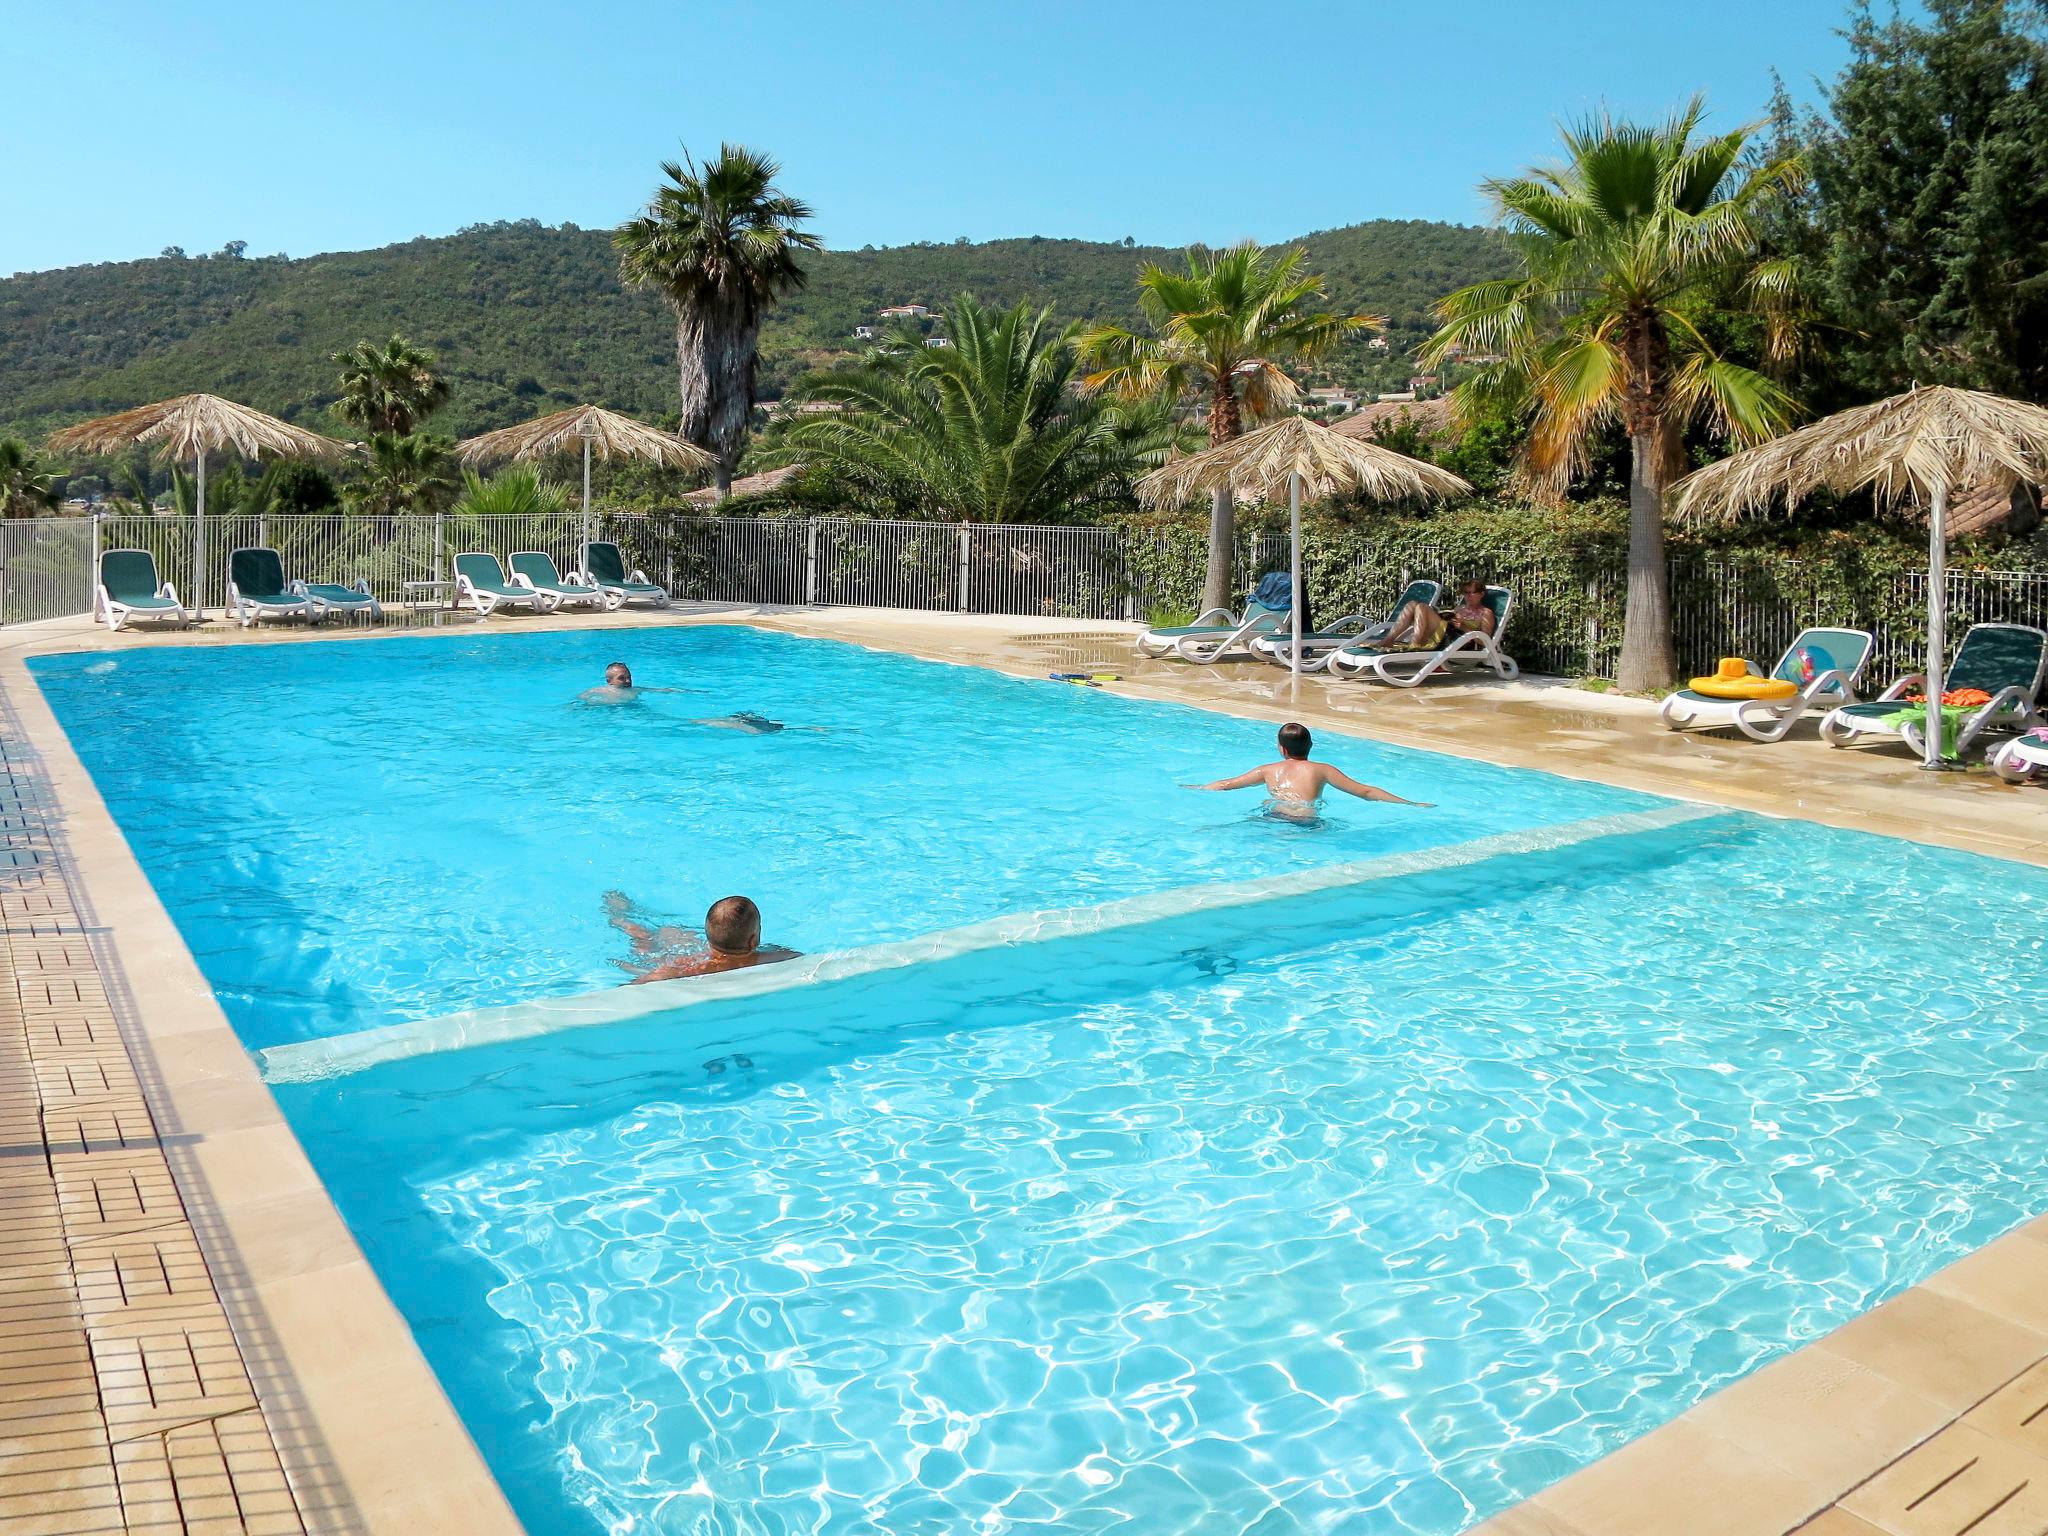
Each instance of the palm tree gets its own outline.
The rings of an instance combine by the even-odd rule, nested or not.
[[[60,500],[49,475],[35,455],[17,438],[0,438],[0,515],[10,518],[27,517],[58,508]]]
[[[837,412],[802,415],[784,438],[790,454],[827,479],[836,494],[883,515],[995,523],[1058,521],[1101,508],[1129,504],[1136,475],[1163,458],[1172,438],[1172,419],[1155,407],[1131,406],[1073,388],[1079,369],[1071,327],[1058,327],[1044,308],[986,309],[962,295],[948,316],[949,347],[927,347],[921,332],[905,331],[858,368],[816,376],[799,386],[794,398],[838,406]]]
[[[353,349],[333,354],[332,361],[343,369],[339,382],[341,394],[335,410],[344,421],[369,433],[411,434],[450,397],[450,383],[436,371],[436,356],[395,334],[381,347],[370,341],[359,342]]]
[[[349,510],[383,518],[406,512],[427,513],[444,507],[457,490],[451,471],[453,444],[449,439],[417,433],[403,435],[387,431],[374,434],[367,445],[368,455],[357,482],[347,490]]]
[[[471,467],[462,470],[463,491],[451,511],[459,517],[512,516],[540,517],[564,514],[572,504],[569,489],[561,483],[543,478],[531,465],[511,465],[487,479]]]
[[[1794,413],[1791,398],[1763,374],[1729,359],[1708,340],[1709,316],[1734,308],[1759,320],[1766,358],[1789,356],[1799,337],[1798,273],[1790,262],[1767,255],[1758,224],[1769,200],[1799,185],[1796,160],[1745,158],[1754,129],[1696,137],[1705,107],[1697,98],[1667,123],[1647,127],[1601,118],[1564,134],[1567,162],[1486,184],[1525,273],[1460,289],[1436,306],[1441,327],[1421,353],[1425,366],[1440,364],[1456,349],[1499,356],[1455,392],[1462,414],[1507,405],[1530,425],[1521,467],[1530,483],[1556,497],[1585,466],[1596,435],[1618,422],[1631,443],[1629,571],[1626,622],[1616,684],[1629,692],[1666,687],[1675,679],[1663,520],[1665,490],[1682,466],[1684,429],[1698,420],[1741,443],[1782,432]]]
[[[1220,253],[1188,251],[1183,273],[1147,263],[1139,272],[1140,302],[1150,333],[1109,325],[1094,327],[1080,341],[1091,370],[1086,384],[1131,399],[1163,392],[1175,398],[1198,391],[1208,402],[1209,441],[1212,447],[1238,437],[1246,419],[1274,416],[1298,395],[1296,384],[1280,364],[1321,357],[1353,330],[1384,326],[1380,316],[1333,313],[1311,307],[1326,298],[1324,278],[1304,272],[1305,253],[1297,248],[1275,258],[1253,242],[1245,242]],[[1235,506],[1227,489],[1214,494],[1203,607],[1227,606],[1231,601]]]
[[[818,237],[798,227],[813,215],[810,207],[782,193],[773,183],[781,167],[771,157],[729,142],[707,165],[663,163],[666,184],[657,189],[642,215],[621,225],[613,235],[626,285],[656,288],[675,310],[681,413],[678,435],[712,453],[718,461],[715,476],[720,500],[726,496],[744,443],[753,404],[759,331],[765,311],[780,297],[801,288],[806,279],[796,254],[823,248]]]

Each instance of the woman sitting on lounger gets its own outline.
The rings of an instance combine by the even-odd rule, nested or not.
[[[1484,581],[1468,580],[1461,585],[1457,602],[1450,610],[1441,611],[1420,602],[1409,602],[1396,617],[1392,628],[1382,645],[1384,649],[1424,651],[1439,650],[1466,633],[1493,634],[1497,616],[1486,600],[1488,588]]]

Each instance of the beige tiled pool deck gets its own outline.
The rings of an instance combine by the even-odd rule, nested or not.
[[[0,1292],[0,1531],[12,1536],[100,1533],[514,1533],[517,1522],[234,1035],[22,663],[37,652],[311,640],[287,631],[112,636],[68,620],[0,631]],[[1992,1536],[2048,1533],[2048,1217],[2019,1229],[1477,1529],[1487,1536]],[[1312,726],[2048,865],[2048,791],[2010,789],[1983,775],[1924,775],[1895,751],[1830,752],[1808,732],[1773,746],[1663,732],[1646,704],[1551,686],[1439,685],[1408,693],[1229,665],[1206,669],[1134,660],[1125,626],[840,610],[717,610],[565,620],[493,619],[488,630],[745,622],[1039,677],[1050,669],[1118,672],[1110,690]]]

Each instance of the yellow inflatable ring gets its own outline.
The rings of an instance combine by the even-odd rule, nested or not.
[[[1712,676],[1691,678],[1689,686],[1694,693],[1713,698],[1779,700],[1796,696],[1799,691],[1797,685],[1787,680],[1761,677],[1750,672],[1747,662],[1740,658],[1724,658],[1719,661],[1716,674]]]

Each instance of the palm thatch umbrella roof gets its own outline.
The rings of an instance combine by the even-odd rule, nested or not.
[[[1924,727],[1924,762],[1930,769],[1941,765],[1943,731],[1935,715],[1942,695],[1946,614],[1945,547],[1950,499],[2048,483],[2048,408],[1978,391],[1939,386],[1923,388],[1845,411],[1693,473],[1677,483],[1673,510],[1679,518],[1730,520],[1793,504],[1820,490],[1844,495],[1869,490],[1880,503],[1906,503],[1925,508],[1929,523],[1927,659],[1923,683],[1930,713]]]
[[[1301,545],[1301,506],[1303,498],[1356,494],[1380,501],[1462,494],[1473,489],[1460,477],[1372,442],[1348,437],[1302,416],[1289,416],[1215,447],[1167,463],[1138,482],[1139,499],[1150,506],[1180,505],[1221,489],[1233,495],[1269,501],[1285,490],[1290,504],[1291,669],[1298,684],[1302,667],[1303,593]]]
[[[601,407],[583,405],[472,438],[459,445],[460,458],[467,463],[507,459],[530,460],[587,449],[599,459],[642,459],[665,467],[702,470],[714,467],[716,460],[705,449]]]
[[[207,453],[231,449],[246,458],[275,457],[333,458],[348,452],[345,444],[220,397],[202,393],[187,395],[75,425],[53,434],[48,446],[53,453],[112,453],[138,443],[154,446],[171,458],[199,457]]]
[[[1138,482],[1140,500],[1151,506],[1183,505],[1224,486],[1236,496],[1257,500],[1275,500],[1298,476],[1302,494],[1313,499],[1356,493],[1380,501],[1469,493],[1472,487],[1454,474],[1370,442],[1350,437],[1303,417],[1290,416],[1218,446],[1169,462]]]
[[[1946,497],[1989,491],[2009,494],[2015,486],[2048,483],[2048,408],[1977,391],[1935,385],[1842,412],[1692,473],[1677,485],[1674,514],[1685,519],[1733,519],[1764,512],[1775,504],[1790,505],[1822,489],[1841,495],[1870,489],[1882,501],[1929,506],[1938,492]]]

